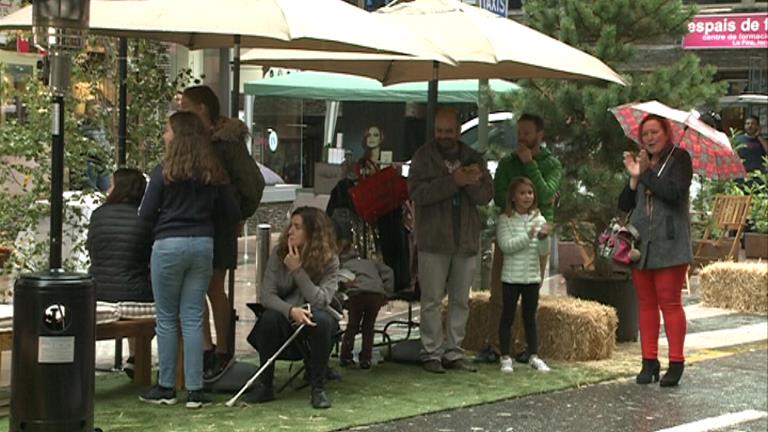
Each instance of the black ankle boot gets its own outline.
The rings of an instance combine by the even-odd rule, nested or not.
[[[661,387],[668,387],[677,386],[680,380],[684,370],[684,362],[673,362],[669,361],[669,366],[667,371],[661,379],[659,383]]]
[[[636,384],[649,384],[653,382],[659,381],[660,367],[660,362],[656,359],[642,359],[642,368],[640,372],[636,377]]]

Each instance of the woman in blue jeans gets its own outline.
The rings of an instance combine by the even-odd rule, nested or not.
[[[141,401],[158,404],[176,404],[175,384],[178,326],[180,320],[184,343],[184,363],[185,385],[188,392],[187,408],[198,408],[208,404],[212,401],[203,391],[202,342],[202,327],[205,296],[212,272],[214,218],[216,211],[221,219],[239,220],[240,212],[226,174],[214,154],[209,139],[209,134],[198,117],[194,113],[178,112],[170,116],[164,133],[165,153],[162,163],[153,170],[148,188],[139,211],[140,216],[154,224],[154,243],[151,256],[151,278],[156,307],[156,330],[158,339],[159,371],[158,384],[139,397]]]

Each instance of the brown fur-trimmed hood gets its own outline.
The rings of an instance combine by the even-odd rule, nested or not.
[[[212,135],[212,141],[218,141],[244,143],[249,134],[248,129],[244,122],[234,118],[221,117],[214,128]]]

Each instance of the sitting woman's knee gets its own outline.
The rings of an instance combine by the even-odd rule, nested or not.
[[[312,312],[313,317],[312,320],[316,323],[318,328],[332,328],[336,324],[336,320],[325,310],[317,310]]]

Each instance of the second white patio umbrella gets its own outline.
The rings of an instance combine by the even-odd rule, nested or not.
[[[391,5],[372,13],[390,24],[401,26],[430,42],[440,51],[459,64],[452,67],[446,66],[440,68],[440,79],[485,79],[498,78],[511,80],[533,78],[576,79],[592,79],[624,84],[624,79],[599,59],[591,55],[521,24],[456,0],[419,0]],[[386,84],[431,80],[433,73],[432,58],[364,53],[255,49],[244,52],[243,62],[320,71],[346,73],[370,77]]]
[[[510,80],[536,78],[600,80],[625,85],[624,79],[602,61],[591,55],[507,18],[500,17],[482,9],[454,0],[418,0],[396,2],[373,13],[389,23],[403,26],[428,41],[459,64],[452,66],[444,65],[438,68],[437,64],[428,58],[364,53],[271,50],[267,49],[252,50],[244,54],[244,61],[257,64],[360,75],[376,79],[385,84],[419,81],[432,81],[429,113],[433,113],[436,103],[436,79],[484,79],[497,78]],[[427,114],[427,134],[431,134],[431,114]]]

